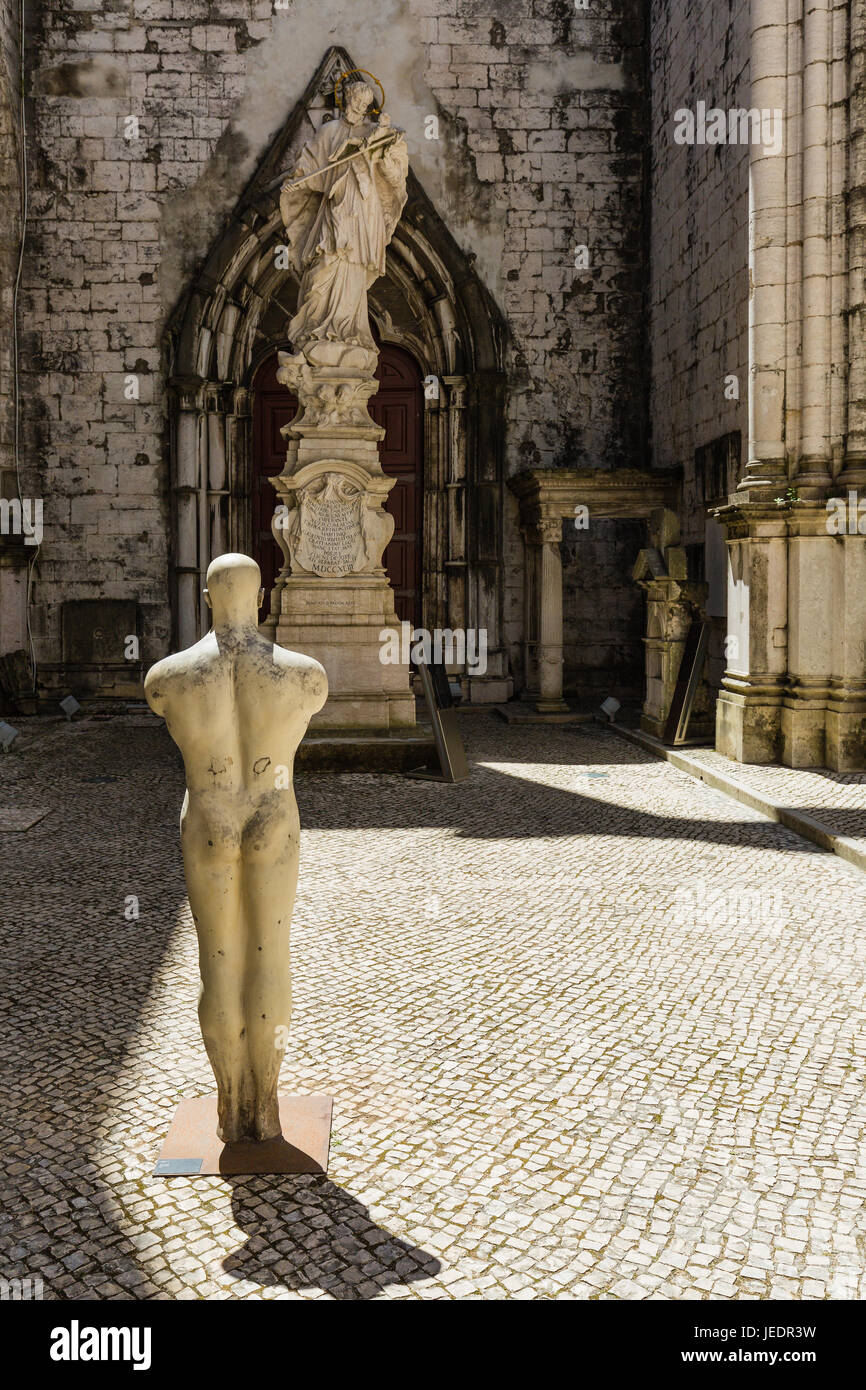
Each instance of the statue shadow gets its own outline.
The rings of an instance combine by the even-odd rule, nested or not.
[[[246,1233],[246,1243],[222,1261],[222,1268],[233,1277],[260,1286],[297,1290],[317,1288],[338,1301],[375,1300],[388,1285],[407,1284],[433,1278],[442,1268],[438,1259],[378,1226],[364,1205],[322,1174],[286,1177],[227,1177],[232,1187],[232,1207],[236,1225]]]

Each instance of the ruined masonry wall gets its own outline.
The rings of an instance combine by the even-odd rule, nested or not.
[[[383,76],[394,121],[420,132],[425,114],[438,111],[461,132],[463,170],[445,168],[434,142],[410,141],[414,168],[458,242],[476,255],[478,269],[507,319],[512,337],[507,467],[639,463],[643,444],[642,346],[643,6],[640,0],[595,0],[584,13],[567,0],[286,0],[280,9],[268,0],[76,0],[73,6],[41,5],[29,37],[33,120],[30,143],[33,196],[24,308],[28,457],[46,504],[46,533],[34,591],[34,628],[41,661],[60,660],[60,598],[136,598],[143,604],[145,664],[164,652],[169,639],[170,513],[161,361],[165,321],[275,132],[283,124],[330,43],[342,44],[357,62]],[[508,607],[512,635],[521,627],[520,540],[508,522]],[[123,398],[127,373],[140,376],[140,399]],[[591,268],[575,271],[574,247],[588,245]],[[140,121],[140,138],[124,139],[124,119],[132,114]]]
[[[12,466],[12,324],[13,290],[18,257],[20,226],[18,211],[20,199],[19,152],[18,72],[19,57],[17,6],[10,0],[0,2],[0,201],[4,210],[0,222],[0,469],[5,470]],[[2,494],[7,495],[8,482]]]

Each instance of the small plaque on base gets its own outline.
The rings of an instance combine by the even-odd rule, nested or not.
[[[154,1176],[187,1175],[230,1175],[326,1173],[328,1164],[332,1103],[331,1096],[315,1095],[280,1097],[279,1104],[282,1135],[269,1140],[225,1144],[217,1135],[217,1096],[213,1095],[180,1101],[154,1170]]]

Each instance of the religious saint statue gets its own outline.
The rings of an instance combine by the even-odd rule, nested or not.
[[[280,206],[293,267],[301,277],[297,310],[287,329],[294,353],[280,358],[288,382],[307,365],[373,373],[378,358],[368,319],[367,291],[385,272],[385,251],[405,204],[408,158],[405,136],[391,125],[390,117],[383,111],[376,122],[368,115],[377,95],[365,80],[347,82],[340,117],[324,125],[302,150],[292,179],[281,187]]]
[[[181,843],[189,899],[198,938],[201,981],[199,1016],[205,1046],[217,1080],[218,1136],[226,1143],[274,1138],[281,1133],[277,1085],[286,1042],[291,1002],[289,931],[298,873],[299,817],[292,785],[293,759],[310,719],[325,703],[328,687],[324,668],[315,660],[272,644],[258,630],[258,610],[263,594],[258,564],[246,555],[225,554],[209,565],[205,595],[213,614],[213,629],[195,645],[152,666],[144,683],[148,705],[163,718],[183,757],[187,787],[180,818]]]

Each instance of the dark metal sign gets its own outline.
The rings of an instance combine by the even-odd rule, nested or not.
[[[677,746],[685,741],[689,722],[705,662],[711,624],[705,620],[696,620],[691,623],[682,656],[675,689],[663,735],[663,743],[670,746]]]
[[[428,663],[422,660],[416,663],[432,725],[434,739],[441,770],[439,774],[421,769],[408,775],[424,779],[455,783],[467,779],[470,771],[458,725],[455,706],[446,669],[443,663]]]

